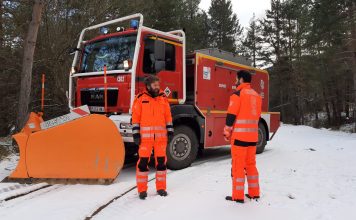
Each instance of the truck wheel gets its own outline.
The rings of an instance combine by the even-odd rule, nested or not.
[[[259,123],[258,135],[258,139],[256,152],[257,154],[261,154],[264,150],[267,143],[266,138],[266,131],[265,126],[261,123]]]
[[[198,140],[196,136],[194,131],[189,127],[182,125],[177,127],[174,131],[174,135],[172,140],[167,146],[167,166],[169,169],[176,170],[182,169],[190,166],[197,156],[199,144],[198,145]]]

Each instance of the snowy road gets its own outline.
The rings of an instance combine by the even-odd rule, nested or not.
[[[242,219],[247,217],[251,219],[356,219],[356,135],[301,126],[284,125],[280,129],[274,140],[268,144],[266,151],[257,157],[257,161],[260,172],[262,197],[259,202],[245,200],[246,204],[239,204],[225,201],[224,196],[230,194],[231,185],[230,178],[230,160],[220,156],[228,155],[228,148],[210,151],[192,167],[179,171],[171,172],[168,177],[168,187],[169,197],[163,198],[155,195],[154,182],[149,183],[148,199],[144,201],[137,199],[136,189],[130,192],[112,203],[96,215],[93,219],[135,219],[139,218],[152,219],[222,219]],[[13,200],[0,202],[0,219],[66,219],[83,219],[94,212],[100,206],[130,188],[134,183],[134,168],[129,168],[122,171],[117,182],[109,186],[81,185],[57,185],[45,188]],[[0,169],[0,177],[6,175],[8,171]],[[10,162],[0,162],[0,168],[7,166]],[[0,183],[0,190],[6,187],[6,183]],[[211,158],[210,162],[201,162]]]

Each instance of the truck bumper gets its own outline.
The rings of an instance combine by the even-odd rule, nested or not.
[[[127,143],[133,143],[132,129],[130,128],[122,128],[121,124],[124,123],[125,125],[130,124],[131,117],[132,116],[128,114],[125,114],[121,115],[113,115],[109,117],[115,124],[119,130],[124,142]]]

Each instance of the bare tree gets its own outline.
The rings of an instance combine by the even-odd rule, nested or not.
[[[34,0],[34,3],[32,13],[32,19],[29,26],[26,38],[24,42],[24,54],[22,64],[21,79],[21,83],[19,99],[18,113],[17,124],[18,128],[23,127],[28,114],[28,109],[30,98],[31,88],[32,70],[33,64],[34,54],[37,38],[38,31],[41,20],[42,11],[44,6],[44,0]]]

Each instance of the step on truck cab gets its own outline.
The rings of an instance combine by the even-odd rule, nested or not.
[[[88,105],[91,112],[106,114],[118,127],[125,143],[126,153],[128,155],[137,153],[137,147],[133,143],[131,119],[132,105],[136,94],[145,89],[143,81],[147,75],[154,74],[160,78],[161,86],[171,105],[171,109],[175,131],[173,140],[167,145],[167,166],[172,169],[181,169],[190,165],[195,159],[200,149],[222,146],[230,144],[224,141],[223,130],[229,98],[236,88],[234,84],[237,71],[243,69],[249,70],[253,75],[252,87],[263,97],[262,114],[259,125],[259,140],[257,148],[257,153],[262,153],[267,142],[272,139],[280,124],[280,116],[278,112],[268,112],[269,82],[268,71],[252,68],[248,59],[217,49],[203,49],[187,54],[185,33],[181,30],[165,32],[143,26],[143,16],[139,13],[85,28],[81,32],[77,46],[74,50],[74,58],[69,77],[68,105],[71,109],[83,105]]]

